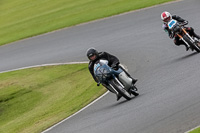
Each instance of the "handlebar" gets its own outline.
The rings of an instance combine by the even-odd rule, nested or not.
[[[185,21],[178,24],[181,26],[183,26],[188,24],[188,21]]]

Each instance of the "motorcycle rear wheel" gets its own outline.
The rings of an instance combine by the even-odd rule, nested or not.
[[[138,90],[136,86],[132,86],[134,87],[130,89],[130,93],[134,95],[135,97],[139,95],[140,94],[136,91]],[[131,89],[132,89],[132,90],[131,91]]]
[[[185,35],[184,34],[183,38],[196,52],[200,52],[200,48],[196,43],[192,43],[189,38]]]

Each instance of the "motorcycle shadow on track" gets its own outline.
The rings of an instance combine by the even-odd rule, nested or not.
[[[189,54],[182,57],[180,57],[171,61],[171,63],[172,63],[184,60],[193,56],[199,54],[198,52],[194,52],[194,53]]]
[[[169,65],[180,62],[181,61],[183,61],[192,57],[200,53],[197,52],[196,52],[189,54],[175,59],[174,59],[161,64],[161,66],[165,66]]]
[[[113,95],[108,97],[112,97],[113,100],[109,102],[109,104],[104,105],[98,108],[99,109],[95,108],[97,109],[93,112],[101,112],[106,110],[107,111],[111,109],[114,110],[112,109],[118,108],[122,106],[126,106],[127,105],[125,104],[130,105],[130,102],[135,102],[135,100],[139,98],[139,99],[143,97],[142,96],[145,94],[141,94],[136,97],[133,96],[130,100],[122,99],[120,99],[117,103],[115,97],[112,93],[113,92],[110,92],[106,95]],[[101,99],[105,102],[104,100],[106,99]]]
[[[130,100],[122,99],[121,99],[117,102],[116,103],[114,99],[114,104],[112,104],[104,108],[105,109],[114,108],[112,107],[117,107],[123,104],[129,104],[129,102],[135,102],[133,101],[141,97],[143,94],[141,94],[136,97],[133,96]]]

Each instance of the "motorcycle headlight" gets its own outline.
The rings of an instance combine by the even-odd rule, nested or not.
[[[111,75],[110,70],[106,65],[104,66],[102,66],[96,69],[95,74],[95,75],[98,79],[100,82],[104,82],[109,78],[110,78]]]
[[[105,69],[104,68],[103,73],[105,77],[110,77],[111,74],[110,73],[109,69]]]

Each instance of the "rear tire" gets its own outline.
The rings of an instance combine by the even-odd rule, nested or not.
[[[127,90],[123,88],[113,79],[110,81],[110,83],[119,93],[121,95],[126,99],[129,100],[131,99],[131,95],[130,94]]]
[[[130,89],[131,95],[132,93],[135,97],[139,95],[140,94],[136,91],[138,90],[136,86],[134,86]]]
[[[200,48],[196,43],[192,43],[189,38],[185,35],[184,34],[183,38],[190,46],[191,47],[197,51],[195,52],[200,52]]]

